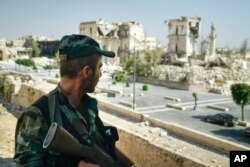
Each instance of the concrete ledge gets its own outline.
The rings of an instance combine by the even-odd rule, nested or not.
[[[120,140],[117,144],[118,149],[122,151],[123,154],[130,158],[130,160],[134,162],[138,167],[161,167],[172,166],[193,167],[206,167],[202,163],[190,157],[186,157],[183,155],[181,155],[168,149],[164,149],[156,145],[156,143],[149,143],[148,141],[141,137],[131,132],[119,129],[119,136]]]
[[[170,100],[178,102],[182,101],[180,100],[182,99],[170,96],[166,96],[163,98]]]
[[[102,88],[97,88],[102,90],[100,91],[103,93],[115,93],[120,94],[120,91],[113,90]]]
[[[136,112],[131,109],[129,109],[120,105],[114,104],[103,100],[97,99],[98,101],[98,105],[100,108],[101,109],[105,110],[105,109],[110,111],[116,114],[120,114],[119,115],[127,117],[132,120],[140,122],[142,119],[142,115]]]
[[[223,152],[229,154],[229,151],[234,150],[250,150],[250,148],[239,144],[235,143],[213,136],[188,128],[184,127],[180,125],[168,123],[157,119],[153,119],[147,116],[144,116],[143,120],[145,121],[149,121],[153,124],[152,125],[160,127],[170,131],[171,132],[177,135],[182,137],[193,141],[209,147]]]
[[[127,157],[132,161],[139,167],[163,167],[170,166],[193,167],[203,167],[207,166],[201,159],[184,154],[181,152],[174,151],[172,147],[164,147],[159,143],[153,141],[149,138],[139,132],[131,131],[129,127],[133,127],[133,125],[129,123],[124,124],[123,119],[109,114],[104,112],[99,112],[102,119],[106,125],[117,126],[119,135],[119,140],[116,144],[116,147]]]
[[[130,107],[133,107],[133,103],[126,101],[123,100],[119,101],[119,105],[120,104]],[[135,106],[136,108],[136,103]]]
[[[174,108],[180,110],[186,110],[186,107],[180,106],[173,104],[169,104],[169,103],[165,106],[167,107]]]
[[[237,125],[241,126],[248,127],[250,126],[250,123],[248,122],[242,121],[238,121]]]
[[[229,108],[219,106],[213,105],[208,105],[207,108],[216,109],[216,110],[225,111],[225,112],[229,111]]]

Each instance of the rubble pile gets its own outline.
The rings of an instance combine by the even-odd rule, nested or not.
[[[210,92],[226,95],[230,95],[230,86],[235,83],[239,83],[243,82],[246,83],[250,83],[250,73],[247,69],[250,63],[246,61],[242,60],[236,60],[230,63],[231,62],[226,61],[229,67],[228,68],[217,66],[209,68],[203,67],[195,64],[200,64],[199,60],[193,63],[196,65],[191,66],[187,66],[181,67],[170,65],[164,66],[164,71],[166,74],[166,80],[174,81],[179,82],[184,81],[188,83],[190,85],[197,85],[206,87],[207,91]]]

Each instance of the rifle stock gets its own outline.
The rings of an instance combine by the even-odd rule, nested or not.
[[[74,156],[86,158],[86,159],[90,160],[90,162],[98,164],[104,167],[116,167],[117,165],[113,158],[110,156],[105,152],[98,147],[94,145],[93,146],[88,146],[80,144],[78,140],[67,131],[63,128],[57,125],[57,123],[53,122],[50,127],[44,140],[43,144],[43,148],[47,149],[53,152],[60,153],[69,154]]]

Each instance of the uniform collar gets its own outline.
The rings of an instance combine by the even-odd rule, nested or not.
[[[82,95],[84,96],[81,98],[84,103],[85,104],[89,107],[87,108],[90,108],[95,111],[97,110],[97,101],[96,99],[91,97],[87,94],[84,94],[86,95]],[[62,90],[62,89],[58,83],[57,89],[56,87],[58,94],[58,100],[60,104],[65,104],[70,107],[73,108],[70,104],[67,97],[64,94]]]

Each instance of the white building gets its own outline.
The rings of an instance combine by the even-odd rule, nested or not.
[[[125,57],[131,55],[133,55],[142,51],[146,49],[145,40],[146,39],[144,29],[142,24],[137,22],[131,21],[129,22],[123,22],[119,24],[119,30],[118,34],[120,39],[120,44],[118,54],[120,55],[121,59],[122,63],[123,62]]]
[[[179,19],[173,19],[168,21],[169,34],[168,37],[169,42],[168,45],[168,52],[171,52],[176,54],[178,58],[190,56],[195,54],[195,45],[198,38],[200,34],[201,21],[201,17],[191,18],[186,17],[182,17]]]

